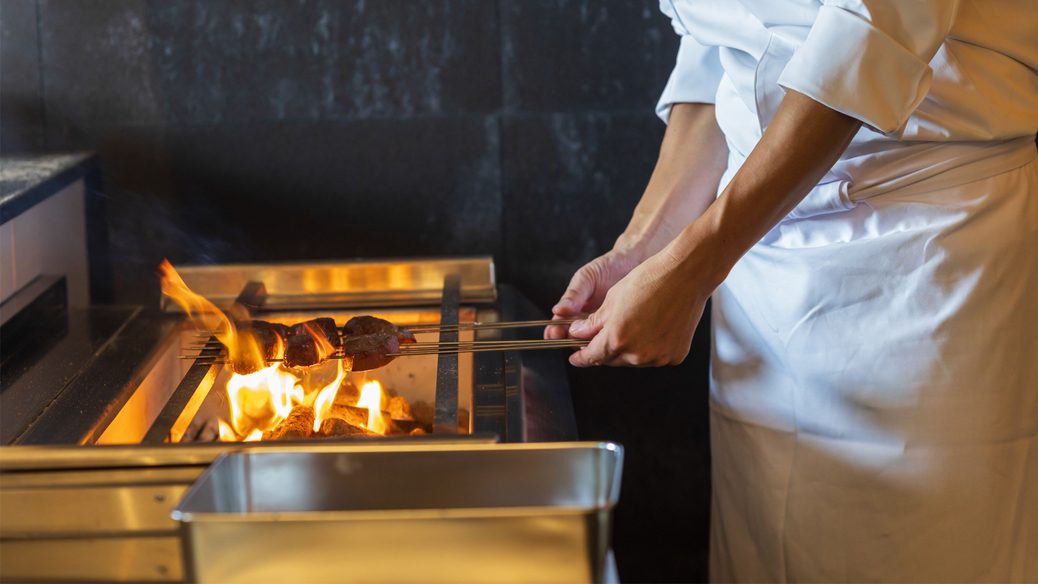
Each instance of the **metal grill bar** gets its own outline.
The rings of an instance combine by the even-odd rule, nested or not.
[[[435,406],[433,433],[452,434],[458,433],[458,354],[438,354]],[[442,325],[457,325],[459,321],[460,299],[460,276],[456,274],[444,276],[440,323]],[[439,341],[443,343],[457,342],[459,338],[459,331],[449,326],[440,332]]]

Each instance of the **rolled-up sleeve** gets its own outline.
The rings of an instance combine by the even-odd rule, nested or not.
[[[702,46],[691,35],[682,35],[676,63],[656,107],[656,113],[664,122],[668,121],[672,105],[676,103],[715,103],[717,90],[724,72],[720,61],[718,47]]]
[[[832,0],[822,6],[805,42],[798,48],[778,79],[779,86],[802,93],[831,108],[846,114],[887,135],[899,136],[911,115],[923,100],[929,89],[933,73],[928,64],[946,38],[954,21],[959,2],[952,0]]]

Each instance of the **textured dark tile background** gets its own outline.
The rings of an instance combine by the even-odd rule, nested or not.
[[[120,302],[157,303],[155,267],[162,257],[185,263],[493,253],[503,281],[514,284],[546,311],[559,296],[575,269],[608,249],[623,229],[652,171],[664,127],[651,111],[674,62],[678,40],[655,0],[307,0],[0,0],[0,149],[4,152],[95,150],[101,152],[116,295]],[[627,461],[613,544],[624,581],[687,581],[704,579],[710,487],[706,399],[708,331],[704,323],[684,366],[657,370],[570,370],[581,438],[619,441],[627,447]]]

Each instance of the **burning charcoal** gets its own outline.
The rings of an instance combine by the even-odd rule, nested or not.
[[[392,420],[393,426],[395,430],[394,434],[399,435],[413,435],[415,430],[420,430],[425,431],[423,425],[419,422],[412,420]]]
[[[338,390],[334,399],[335,404],[354,406],[358,403],[360,396],[360,390],[351,382],[344,378]]]
[[[376,333],[372,334],[346,337],[343,342],[345,354],[352,358],[352,371],[364,371],[383,367],[396,358],[388,355],[390,353],[399,353],[399,342],[394,334],[386,333]]]
[[[388,436],[405,435],[409,433],[399,426],[396,421],[391,418],[388,412],[382,411],[384,412],[380,412],[382,421],[384,428],[384,433]],[[401,421],[406,424],[408,421]]]
[[[311,367],[319,364],[326,360],[342,342],[340,338],[333,319],[325,317],[315,319],[294,325],[290,328],[285,350],[284,361],[286,367],[297,368]]]
[[[298,405],[293,407],[288,416],[279,424],[274,428],[263,433],[262,440],[283,440],[303,438],[309,437],[312,433],[315,420],[315,413],[312,407],[304,405]]]
[[[392,419],[397,420],[413,420],[410,405],[404,397],[397,396],[390,398],[387,409]]]
[[[428,433],[424,430],[424,429],[420,427],[416,427],[408,434],[413,436],[416,435],[424,435]]]
[[[359,426],[351,424],[341,418],[331,417],[322,421],[317,436],[324,437],[340,437],[363,436],[380,436],[378,434]]]
[[[435,413],[434,405],[424,401],[418,401],[412,404],[412,418],[421,423],[424,427],[431,428],[434,423]]]
[[[366,425],[369,417],[369,409],[336,403],[333,403],[329,410],[328,416],[340,418],[349,423],[356,425]]]
[[[390,333],[397,337],[398,343],[403,344],[416,342],[414,335],[404,327],[399,327],[385,320],[366,315],[352,318],[343,326],[343,335],[364,335]]]

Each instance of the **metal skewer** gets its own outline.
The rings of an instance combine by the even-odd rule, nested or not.
[[[468,352],[475,352],[561,348],[579,348],[587,345],[590,341],[582,339],[556,339],[552,340],[483,341],[463,341],[443,343],[434,342],[426,343],[411,343],[403,345],[398,353],[388,353],[387,356],[403,356],[453,354]],[[200,354],[196,355],[180,355],[179,359],[207,360],[218,356],[210,354]],[[348,356],[338,352],[327,359],[343,359]],[[228,360],[214,360],[210,363],[219,364],[229,364]],[[282,360],[267,360],[268,363],[275,363]]]
[[[410,325],[403,327],[413,332],[438,332],[444,330],[465,330],[508,329],[541,326],[572,324],[581,318],[571,318],[567,319],[500,322],[483,322],[461,323],[455,325],[425,324]],[[195,336],[208,338],[212,333],[208,331],[198,331]]]

